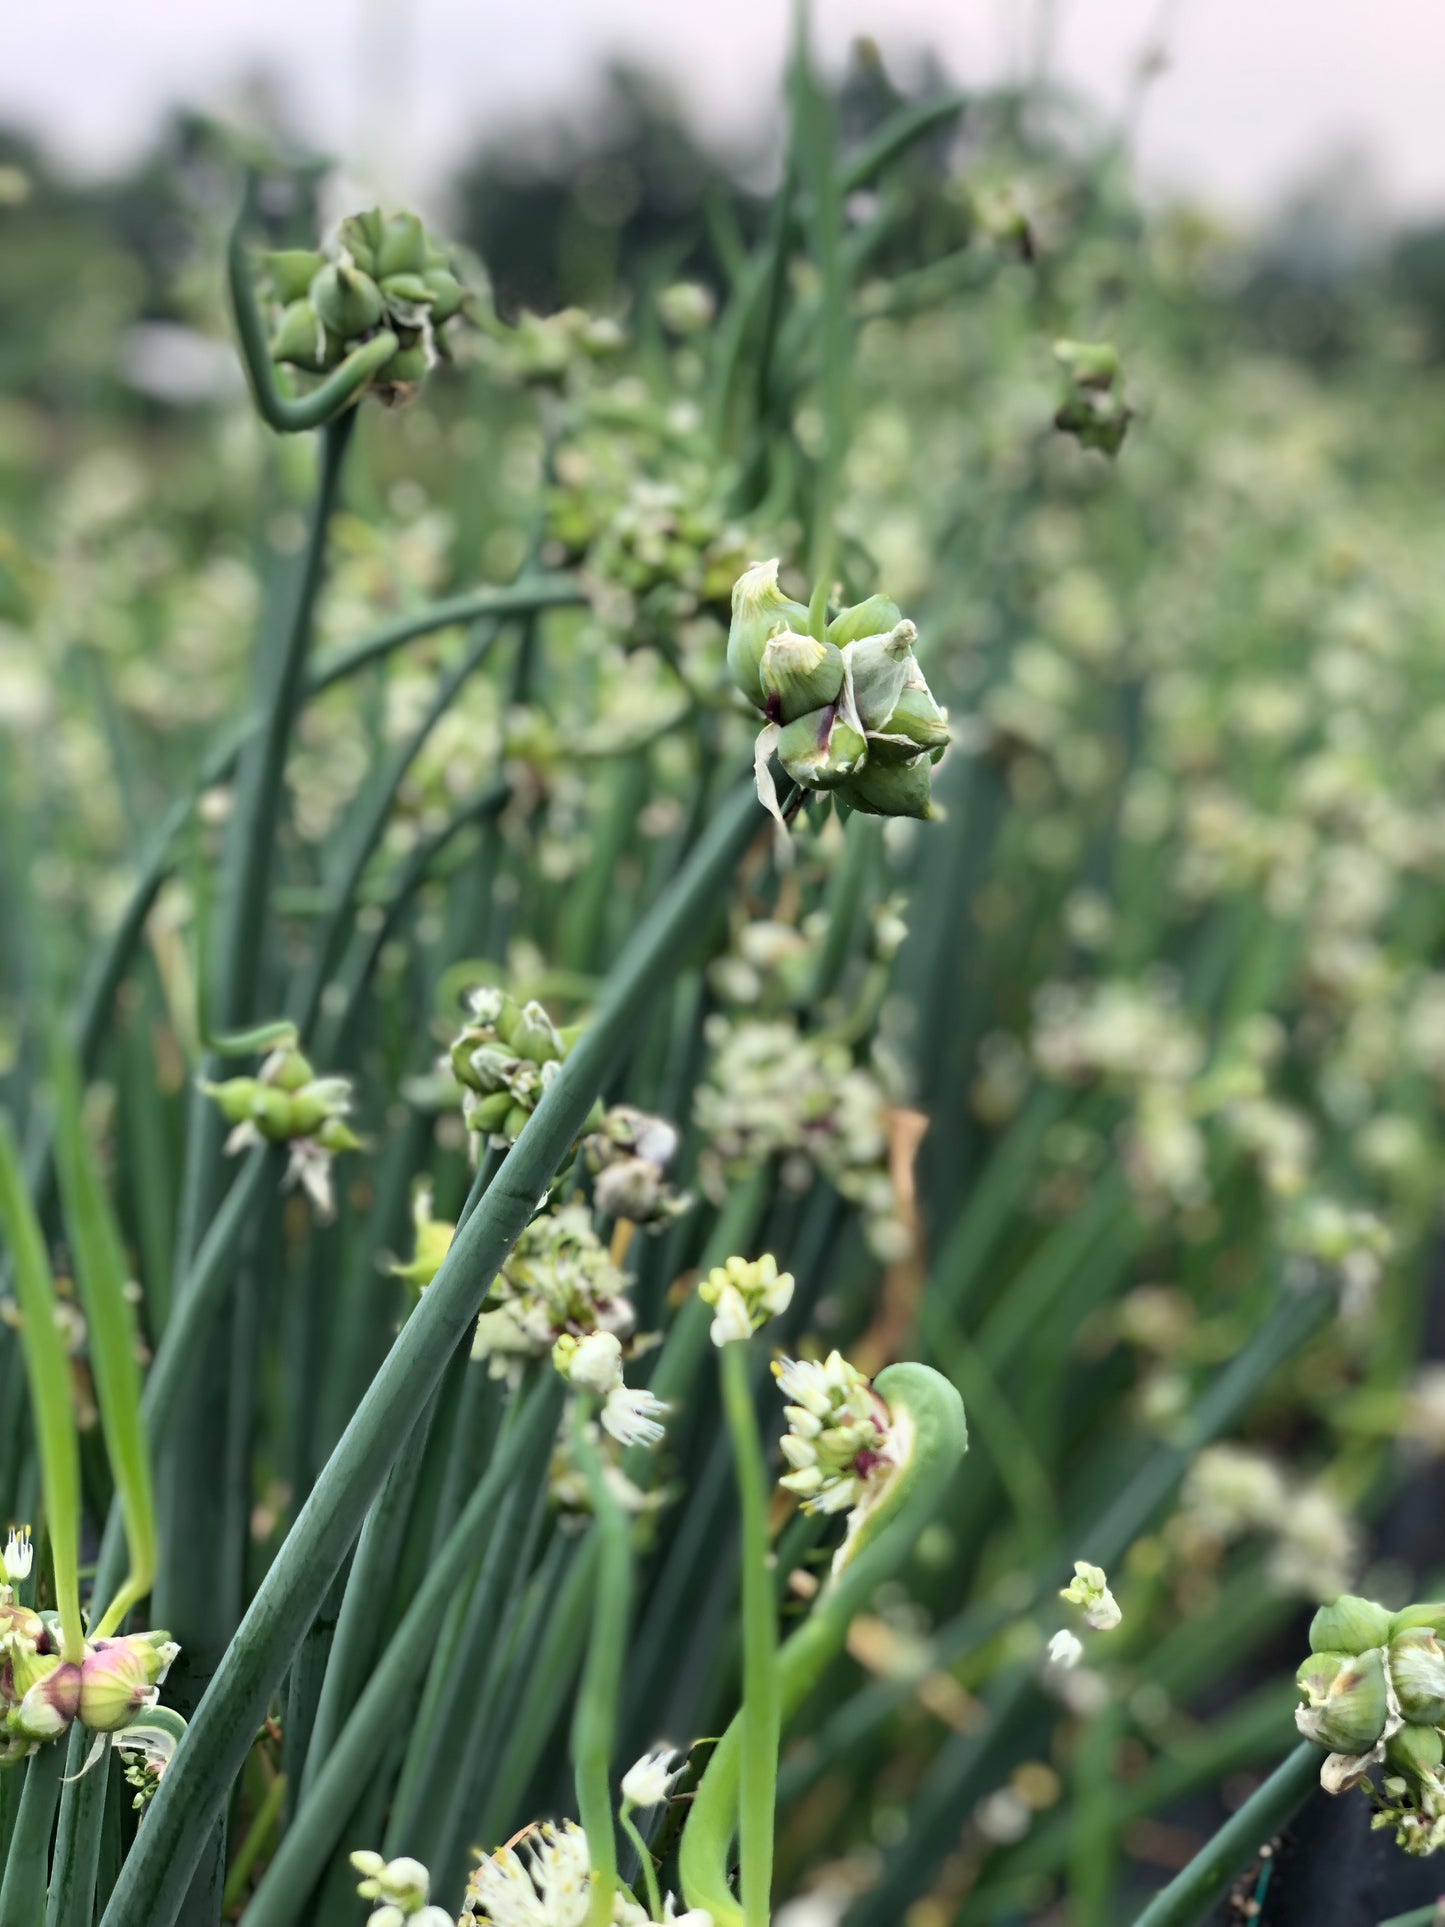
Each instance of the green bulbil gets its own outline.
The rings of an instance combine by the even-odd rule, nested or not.
[[[339,246],[348,254],[359,269],[373,276],[377,273],[377,261],[382,235],[382,218],[379,210],[374,209],[347,217],[341,224],[338,235]]]
[[[1390,1636],[1392,1640],[1405,1629],[1424,1627],[1432,1631],[1439,1637],[1445,1637],[1445,1602],[1425,1602],[1412,1605],[1394,1614],[1390,1624]]]
[[[269,344],[273,360],[300,368],[309,372],[319,372],[326,364],[326,345],[324,332],[319,315],[309,300],[300,299],[290,303],[283,311]]]
[[[381,322],[383,310],[381,290],[367,273],[343,263],[333,263],[322,268],[312,285],[311,300],[326,327],[344,340],[368,333]]]
[[[1297,1683],[1311,1704],[1316,1704],[1324,1699],[1341,1668],[1347,1663],[1349,1655],[1332,1653],[1313,1654],[1301,1664],[1296,1673]]]
[[[761,659],[769,639],[779,631],[790,628],[806,634],[809,613],[806,606],[784,595],[778,583],[778,559],[773,559],[749,569],[735,582],[732,593],[732,613],[727,645],[727,665],[735,685],[760,710],[767,706],[761,679]]]
[[[861,639],[849,646],[848,661],[852,674],[854,698],[863,728],[871,736],[885,728],[907,686],[922,679],[911,650],[917,634],[913,624],[904,620],[887,633],[877,633]]]
[[[378,382],[382,385],[400,386],[418,383],[424,379],[430,364],[426,349],[419,343],[412,346],[402,347],[385,363],[378,376]]]
[[[771,636],[763,648],[759,666],[760,680],[769,714],[786,725],[812,711],[835,704],[843,688],[845,662],[838,646],[788,629]]]
[[[1383,1645],[1390,1639],[1393,1617],[1387,1609],[1359,1596],[1343,1595],[1330,1604],[1320,1607],[1312,1620],[1309,1633],[1309,1644],[1312,1652],[1358,1654]]]
[[[1397,1635],[1389,1649],[1391,1673],[1402,1712],[1409,1723],[1433,1726],[1445,1718],[1445,1653],[1432,1630],[1426,1628],[1410,1628]]]
[[[1345,1659],[1322,1697],[1300,1710],[1299,1730],[1334,1752],[1354,1757],[1367,1753],[1379,1742],[1389,1718],[1389,1708],[1384,1649],[1378,1648]]]
[[[421,220],[414,213],[402,212],[385,219],[376,253],[375,273],[380,281],[401,274],[422,274],[427,266],[427,241]]]
[[[463,288],[458,278],[445,267],[430,267],[423,278],[426,291],[430,298],[431,318],[436,325],[451,319],[460,309],[463,301]]]
[[[1386,1755],[1388,1764],[1398,1770],[1422,1777],[1436,1775],[1445,1759],[1445,1740],[1435,1726],[1407,1724],[1386,1742]]]
[[[414,307],[428,305],[431,299],[431,291],[426,280],[420,273],[407,271],[387,276],[381,281],[380,290],[388,306]]]
[[[562,1042],[544,1007],[536,1001],[529,1001],[518,1010],[504,1039],[518,1055],[536,1064],[547,1063],[561,1058],[564,1054]]]
[[[263,269],[278,300],[287,305],[306,297],[315,278],[325,265],[325,257],[317,251],[293,249],[268,253],[262,260]]]
[[[801,716],[781,730],[777,748],[780,764],[791,778],[805,788],[820,790],[835,788],[860,769],[869,754],[866,739],[837,715],[836,709],[824,707]]]
[[[911,763],[875,766],[872,762],[840,787],[840,795],[853,807],[867,814],[908,817],[925,820],[935,817],[937,812],[931,798],[931,767],[927,756],[918,756]]]
[[[921,680],[906,686],[878,735],[872,741],[870,754],[875,765],[908,761],[922,750],[936,758],[951,739],[946,718]]]
[[[874,635],[890,633],[901,621],[901,611],[892,598],[882,594],[876,594],[843,610],[829,623],[826,631],[827,639],[840,647]]]

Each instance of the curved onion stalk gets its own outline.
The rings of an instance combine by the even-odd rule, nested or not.
[[[962,1403],[954,1387],[928,1367],[904,1363],[885,1368],[874,1383],[891,1412],[905,1414],[914,1428],[912,1451],[887,1493],[861,1527],[847,1559],[822,1590],[807,1620],[782,1647],[777,1662],[782,1719],[786,1722],[842,1647],[851,1621],[879,1585],[903,1566],[967,1448],[967,1431]],[[717,1927],[743,1927],[744,1914],[730,1891],[728,1872],[731,1844],[736,1828],[744,1718],[739,1712],[724,1733],[702,1779],[683,1837],[680,1866],[688,1906],[708,1910]]]
[[[248,181],[245,202],[230,235],[227,257],[229,282],[240,348],[255,406],[265,421],[279,433],[296,433],[330,425],[353,407],[375,375],[398,350],[398,337],[389,330],[382,330],[352,351],[327,379],[303,398],[288,397],[282,391],[267,343],[265,326],[256,297],[243,235],[255,189],[254,175]]]
[[[415,1416],[473,1321],[491,1281],[580,1129],[616,1058],[651,1002],[692,948],[725,880],[755,834],[757,805],[749,787],[740,787],[720,809],[673,888],[642,923],[617,965],[595,1021],[573,1051],[492,1182],[458,1232],[449,1254],[362,1401],[258,1591],[197,1712],[179,1756],[185,1771],[166,1775],[102,1918],[108,1927],[170,1927],[214,1821],[273,1693],[326,1592]]]

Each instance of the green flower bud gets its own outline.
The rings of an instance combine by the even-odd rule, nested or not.
[[[294,1123],[294,1111],[293,1098],[289,1094],[258,1082],[247,1114],[262,1136],[273,1142],[281,1142],[297,1134]]]
[[[1312,1620],[1309,1633],[1310,1651],[1356,1654],[1384,1645],[1390,1637],[1392,1616],[1385,1608],[1359,1596],[1343,1595],[1329,1605],[1320,1607]]]
[[[284,306],[306,297],[315,277],[325,265],[325,258],[319,253],[308,250],[293,249],[271,252],[262,257],[262,266],[278,299]]]
[[[376,328],[382,317],[383,307],[381,291],[369,275],[357,268],[338,263],[325,266],[317,275],[312,287],[310,298],[326,327],[345,341]]]
[[[829,640],[841,647],[871,636],[890,633],[902,619],[898,606],[888,595],[876,594],[843,610],[829,623],[826,633]]]
[[[520,1007],[508,1000],[497,1021],[497,1033],[516,1055],[538,1064],[560,1059],[565,1053],[561,1037],[543,1006],[533,999]]]
[[[841,786],[840,795],[853,807],[864,813],[888,816],[901,816],[927,820],[938,817],[938,812],[931,799],[931,768],[928,757],[920,756],[910,763],[876,766],[872,762]]]
[[[1316,1705],[1323,1702],[1335,1678],[1348,1659],[1349,1655],[1322,1653],[1310,1655],[1297,1670],[1296,1679],[1309,1704]]]
[[[1106,389],[1112,387],[1120,372],[1117,352],[1111,343],[1085,343],[1064,339],[1054,342],[1054,354],[1073,384],[1083,388]]]
[[[253,1118],[256,1099],[266,1088],[254,1077],[238,1077],[218,1083],[202,1081],[200,1087],[203,1093],[214,1100],[225,1121],[233,1126]]]
[[[1438,1637],[1445,1638],[1445,1602],[1426,1602],[1412,1605],[1396,1613],[1391,1620],[1390,1631],[1391,1640],[1405,1629],[1423,1627],[1433,1631]]]
[[[871,735],[885,728],[907,686],[923,680],[911,653],[917,632],[912,622],[901,621],[891,631],[862,638],[849,646],[848,662],[852,675],[855,701],[865,732]]]
[[[1066,392],[1054,419],[1056,428],[1074,434],[1082,445],[1113,456],[1122,444],[1133,413],[1121,392],[1119,359],[1111,344],[1059,341],[1054,344],[1055,355],[1066,375]]]
[[[1419,1777],[1429,1777],[1436,1774],[1445,1760],[1445,1740],[1434,1726],[1407,1724],[1386,1742],[1386,1761],[1397,1769]]]
[[[1391,1674],[1401,1709],[1407,1721],[1433,1727],[1445,1717],[1445,1655],[1434,1633],[1427,1628],[1412,1628],[1399,1633],[1389,1648]]]
[[[432,267],[427,270],[423,280],[431,302],[430,312],[433,323],[439,325],[446,322],[460,310],[464,297],[463,285],[451,271],[444,267]]]
[[[377,377],[379,384],[397,387],[419,383],[424,379],[430,365],[430,358],[424,346],[419,342],[414,345],[400,348],[384,365]]]
[[[492,1133],[501,1131],[514,1104],[510,1092],[503,1090],[483,1096],[468,1092],[463,1105],[463,1116],[470,1129],[480,1132]]]
[[[270,352],[274,361],[295,366],[309,372],[318,372],[326,365],[327,347],[324,330],[319,315],[308,299],[292,301],[284,310],[271,339]]]
[[[786,628],[767,639],[759,661],[759,675],[768,715],[786,725],[811,711],[834,704],[842,691],[845,664],[838,646]]]
[[[782,628],[794,628],[806,633],[809,616],[806,606],[783,595],[778,582],[778,562],[776,558],[754,566],[737,579],[732,592],[732,615],[727,646],[727,664],[735,685],[760,710],[766,707],[760,672],[762,654],[770,637]]]
[[[179,1650],[166,1632],[155,1631],[97,1641],[81,1666],[78,1715],[83,1725],[97,1732],[114,1732],[129,1724],[137,1712],[156,1701],[157,1692]]]
[[[510,1142],[514,1142],[525,1127],[531,1115],[530,1111],[518,1104],[514,1104],[507,1113],[501,1128],[501,1134]]]
[[[411,308],[430,304],[431,292],[426,279],[419,273],[407,272],[388,276],[381,282],[380,291],[389,307]]]
[[[351,1089],[349,1080],[343,1077],[314,1078],[291,1094],[288,1136],[304,1135],[317,1130],[325,1121],[345,1114],[351,1102]]]
[[[377,261],[382,239],[383,224],[380,210],[374,209],[347,217],[341,224],[338,233],[338,242],[359,269],[374,277],[377,272]]]
[[[415,214],[403,212],[389,217],[383,222],[379,244],[376,249],[374,272],[379,281],[400,274],[423,273],[427,265],[427,243],[421,220]]]
[[[489,1095],[506,1090],[516,1056],[511,1050],[497,1043],[473,1044],[472,1033],[464,1033],[451,1046],[451,1059],[453,1070],[459,1082],[481,1095]]]
[[[265,1082],[287,1092],[297,1092],[315,1079],[315,1070],[298,1048],[290,1046],[276,1052],[264,1068],[263,1074]]]
[[[868,755],[867,740],[840,717],[835,707],[816,709],[790,723],[780,732],[777,751],[782,767],[793,780],[805,788],[821,790],[835,788],[861,768]]]
[[[1377,1648],[1358,1655],[1348,1656],[1335,1674],[1322,1698],[1297,1709],[1296,1720],[1301,1733],[1334,1752],[1354,1757],[1368,1752],[1380,1741],[1389,1717],[1388,1697],[1383,1649]]]
[[[313,1134],[316,1142],[324,1150],[333,1154],[362,1149],[362,1140],[341,1117],[333,1115],[325,1119]]]
[[[945,717],[921,678],[905,687],[881,731],[870,743],[874,763],[906,762],[922,750],[935,757],[949,742],[951,733]],[[903,737],[902,743],[887,739]]]

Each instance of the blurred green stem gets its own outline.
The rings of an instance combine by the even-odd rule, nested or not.
[[[632,1589],[632,1559],[628,1519],[606,1480],[600,1457],[589,1431],[592,1401],[577,1399],[572,1420],[576,1453],[585,1473],[599,1549],[592,1629],[574,1715],[572,1745],[579,1815],[586,1834],[593,1881],[587,1927],[609,1927],[618,1880],[617,1854],[610,1785],[611,1756],[616,1734],[618,1698],[625,1655]]]
[[[748,1346],[729,1342],[721,1348],[719,1360],[724,1410],[732,1444],[740,1499],[743,1612],[743,1688],[739,1798],[740,1893],[745,1927],[767,1927],[770,1916],[778,1752],[780,1740],[781,1702],[777,1663],[776,1606],[769,1567],[768,1484],[748,1371]]]

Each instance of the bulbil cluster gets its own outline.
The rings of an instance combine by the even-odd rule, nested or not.
[[[559,1030],[541,1004],[531,1000],[519,1005],[503,989],[483,986],[469,995],[470,1019],[449,1047],[449,1068],[463,1088],[462,1113],[470,1132],[502,1148],[514,1142],[559,1070],[581,1027]],[[601,1105],[595,1108],[595,1122],[601,1123]]]
[[[1445,1842],[1445,1646],[1445,1602],[1414,1604],[1396,1613],[1367,1599],[1347,1594],[1316,1613],[1309,1632],[1311,1654],[1296,1674],[1303,1698],[1295,1716],[1300,1733],[1329,1750],[1321,1769],[1321,1785],[1333,1794],[1364,1785],[1377,1808],[1372,1825],[1394,1829],[1397,1844],[1414,1855],[1432,1854]],[[1373,1766],[1384,1767],[1377,1786],[1369,1777]]]
[[[914,654],[917,631],[889,598],[880,594],[840,611],[817,636],[810,630],[810,610],[781,592],[776,559],[753,566],[735,583],[726,659],[735,685],[768,718],[757,751],[760,796],[775,810],[765,764],[774,750],[785,773],[804,790],[834,793],[841,804],[869,814],[926,818],[936,814],[931,801],[931,771],[951,737],[946,716],[934,700]]]
[[[779,1483],[798,1496],[805,1512],[833,1513],[858,1508],[871,1482],[892,1470],[888,1408],[862,1373],[834,1349],[825,1361],[774,1360],[772,1369],[785,1399],[789,1428],[780,1445],[789,1469]]]
[[[336,368],[352,350],[387,329],[395,334],[399,346],[373,378],[373,387],[387,399],[399,399],[416,389],[434,363],[448,353],[444,326],[463,310],[466,294],[447,250],[429,235],[418,216],[407,212],[385,215],[377,208],[343,220],[333,248],[326,252],[295,249],[270,253],[263,266],[279,309],[270,343],[273,361],[318,375]]]
[[[76,1720],[94,1733],[117,1733],[158,1702],[159,1689],[179,1649],[165,1631],[149,1631],[122,1637],[86,1640],[79,1659],[66,1658],[57,1616],[20,1606],[9,1585],[0,1586],[0,1762],[14,1761],[63,1736]]]
[[[342,1076],[318,1076],[292,1036],[270,1053],[257,1074],[215,1082],[201,1081],[201,1090],[214,1099],[231,1130],[225,1148],[233,1154],[265,1142],[288,1145],[291,1154],[286,1183],[301,1183],[321,1213],[329,1218],[334,1209],[330,1166],[336,1154],[361,1148],[361,1141],[346,1121],[353,1107],[352,1081]]]
[[[1119,452],[1134,412],[1124,397],[1122,375],[1116,351],[1111,344],[1057,340],[1053,351],[1064,375],[1065,390],[1054,419],[1056,428],[1075,436],[1081,446],[1113,456]]]

